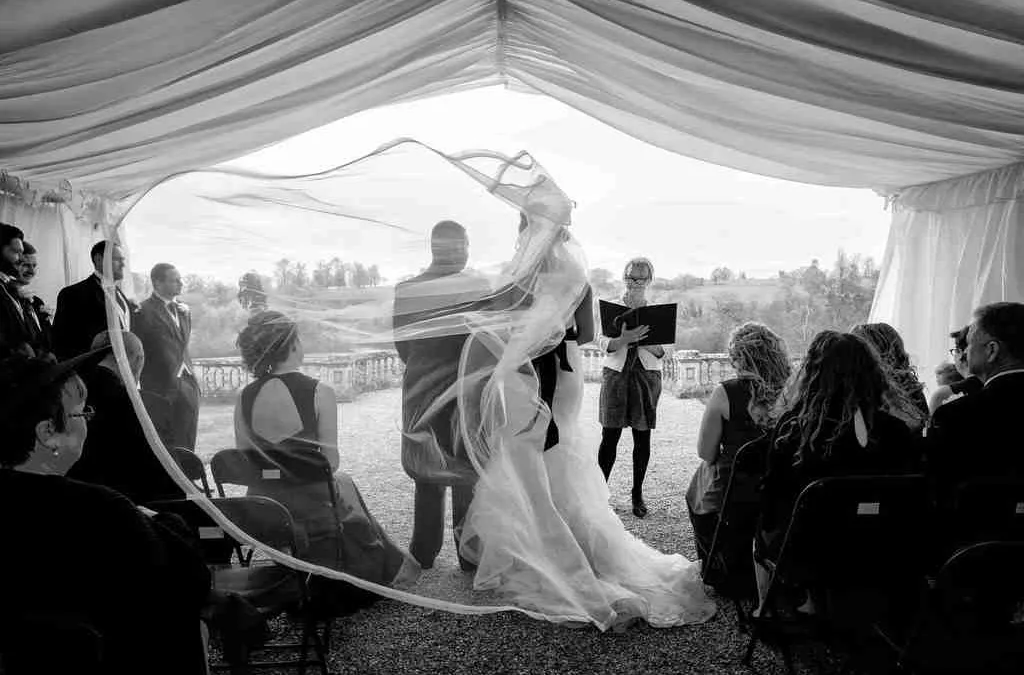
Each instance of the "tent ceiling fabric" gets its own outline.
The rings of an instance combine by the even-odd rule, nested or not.
[[[1024,4],[1017,0],[779,0],[648,0],[506,0],[187,0],[15,0],[5,3],[0,30],[0,167],[44,184],[70,178],[76,186],[119,196],[134,192],[169,173],[219,163],[367,108],[468,87],[501,83],[550,95],[641,139],[683,154],[753,172],[812,183],[891,190],[996,168],[1024,159]]]

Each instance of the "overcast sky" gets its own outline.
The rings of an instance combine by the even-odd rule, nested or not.
[[[583,243],[591,266],[619,270],[629,257],[642,254],[652,259],[659,277],[685,273],[707,276],[714,267],[723,264],[752,276],[769,276],[807,264],[814,257],[829,265],[839,250],[881,259],[889,222],[882,198],[869,191],[813,186],[752,175],[686,158],[638,141],[551,98],[492,88],[453,94],[361,113],[288,140],[228,164],[276,173],[307,173],[341,164],[398,137],[411,137],[445,152],[487,148],[511,154],[526,149],[544,166],[576,204],[572,230]],[[159,214],[189,212],[188,194],[156,192],[142,202],[128,220],[134,270],[145,270],[160,259],[175,262],[182,271],[233,279],[250,267],[265,268],[267,260],[234,249],[229,257],[189,228],[151,229]],[[327,251],[320,242],[309,256],[346,258],[345,251]]]

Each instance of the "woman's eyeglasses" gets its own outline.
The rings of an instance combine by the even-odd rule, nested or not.
[[[964,351],[958,348],[953,348],[949,350],[950,355],[955,359],[959,359],[964,353]]]
[[[646,277],[640,277],[626,276],[625,279],[627,281],[636,284],[642,284],[647,283],[651,280]]]
[[[95,416],[96,412],[92,406],[85,406],[81,412],[73,413],[69,413],[68,416],[72,418],[79,417],[83,418],[87,422],[91,420]]]

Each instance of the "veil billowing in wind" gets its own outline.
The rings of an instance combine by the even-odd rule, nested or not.
[[[310,175],[281,176],[218,168],[172,175],[143,194],[121,220],[126,231],[107,233],[126,242],[133,273],[145,274],[154,262],[171,262],[186,278],[191,317],[193,366],[203,394],[196,452],[205,459],[235,444],[233,407],[251,374],[244,374],[234,342],[253,312],[268,307],[292,321],[306,354],[301,370],[338,389],[339,398],[358,396],[340,407],[340,467],[358,486],[366,507],[394,537],[409,529],[413,486],[406,473],[443,481],[459,461],[481,474],[492,458],[498,436],[547,423],[550,413],[536,395],[537,382],[529,360],[557,345],[586,289],[586,266],[581,249],[569,233],[571,202],[539,164],[526,152],[510,157],[486,150],[447,155],[411,140],[399,140],[355,161]],[[179,472],[147,413],[142,397],[133,391],[133,402],[154,451],[188,495],[236,537],[241,537],[266,557],[298,569],[349,582],[399,600],[459,612],[477,613],[509,609],[488,593],[454,595],[417,583],[408,592],[370,582],[336,567],[293,558],[258,543],[231,523]],[[386,410],[360,410],[368,389],[398,383],[398,364],[391,351],[396,342],[425,341],[464,335],[455,382],[442,390],[423,391],[430,399],[403,423],[393,394]],[[431,263],[429,231],[444,219],[464,226],[469,246],[469,265],[464,272],[415,289],[396,304],[395,283],[418,274]],[[412,458],[399,456],[403,432],[429,435],[432,417],[449,413],[456,402],[459,443],[426,445],[431,449]],[[126,373],[123,346],[114,334],[115,351]],[[406,382],[405,398],[416,397],[418,382]],[[519,232],[520,214],[525,214],[528,226]],[[245,280],[237,294],[230,282]],[[226,485],[228,495],[245,493]],[[346,439],[373,439],[363,445]]]

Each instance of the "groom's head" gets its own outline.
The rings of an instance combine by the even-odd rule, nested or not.
[[[434,265],[463,269],[468,261],[468,238],[464,227],[454,221],[447,220],[436,223],[431,232],[431,250]]]

